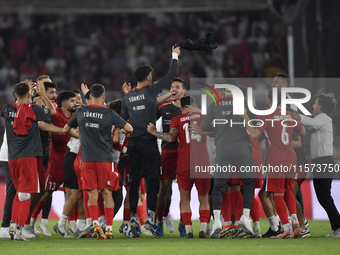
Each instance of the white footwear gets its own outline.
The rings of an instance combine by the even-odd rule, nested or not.
[[[6,227],[1,227],[0,232],[0,238],[10,238],[9,231],[9,227],[5,228]]]
[[[333,229],[330,234],[325,235],[325,237],[330,237],[331,238],[335,237],[335,232]]]
[[[251,223],[251,219],[249,218],[247,219],[243,214],[240,219],[239,224],[242,228],[245,233],[251,235],[253,235],[253,231]]]
[[[309,229],[307,228],[308,229],[303,230],[305,229],[301,229],[300,239],[301,238],[306,238],[311,236]]]
[[[51,234],[49,230],[47,225],[43,224],[40,224],[38,227],[39,230],[42,231],[43,235],[47,236],[51,236]]]
[[[175,231],[175,227],[170,217],[170,215],[169,215],[165,217],[163,217],[163,221],[165,224],[166,228],[169,233],[173,233]]]
[[[340,228],[334,231],[334,237],[336,238],[340,238]]]
[[[250,237],[253,238],[262,238],[261,230],[259,227],[255,232],[253,229],[253,233],[255,233]]]
[[[68,230],[74,234],[75,234],[77,230],[77,226],[76,222],[70,222],[70,225],[68,226]]]
[[[60,234],[65,238],[73,238],[73,237],[70,233],[68,229],[67,229],[65,225],[59,226],[58,224],[57,229],[58,233]]]
[[[219,239],[220,237],[221,232],[222,228],[221,222],[216,220],[215,219],[211,232],[210,237],[214,239]]]
[[[23,236],[22,231],[23,228],[21,227],[19,228],[17,228],[13,239],[15,240],[13,241],[30,241],[28,240]]]
[[[17,223],[13,222],[12,222],[9,229],[9,234],[11,239],[13,240],[14,236],[16,232],[17,227]]]
[[[26,228],[22,228],[22,232],[21,233],[23,237],[28,238],[33,238],[37,237]]]

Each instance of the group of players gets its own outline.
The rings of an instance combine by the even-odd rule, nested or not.
[[[193,238],[190,203],[191,189],[195,183],[198,192],[200,221],[199,238],[241,237],[245,238],[270,237],[276,238],[309,237],[308,222],[304,219],[300,186],[307,175],[293,176],[283,172],[275,176],[262,176],[227,175],[217,172],[213,177],[207,172],[193,178],[190,174],[193,165],[204,166],[215,165],[236,167],[262,165],[262,155],[258,139],[266,139],[266,163],[275,166],[303,165],[307,163],[303,146],[304,127],[297,119],[309,126],[312,118],[301,116],[292,107],[292,111],[282,115],[280,107],[281,87],[289,86],[289,76],[277,73],[271,86],[279,89],[277,95],[271,89],[267,96],[267,106],[271,108],[276,95],[278,103],[275,111],[269,116],[253,116],[246,106],[244,115],[225,114],[232,111],[233,96],[224,89],[216,89],[221,101],[220,105],[211,104],[205,117],[196,106],[193,96],[185,96],[187,87],[186,82],[177,76],[180,47],[173,49],[170,71],[156,83],[152,81],[152,67],[145,65],[138,67],[135,72],[137,86],[131,89],[131,84],[123,84],[124,98],[105,104],[105,87],[96,83],[89,88],[82,83],[82,90],[87,105],[83,105],[80,90],[64,91],[56,96],[56,86],[47,75],[40,76],[35,83],[26,80],[14,86],[15,103],[5,105],[1,114],[5,119],[9,169],[17,192],[13,201],[11,225],[8,229],[8,236],[16,240],[25,240],[36,237],[35,224],[37,217],[55,190],[64,189],[65,201],[60,221],[52,228],[66,238],[72,238],[71,232],[79,238],[95,236],[99,239],[112,239],[112,221],[123,201],[121,186],[125,187],[127,195],[124,201],[124,219],[119,231],[129,238],[139,238],[142,232],[157,236],[164,236],[164,222],[169,232],[174,232],[175,228],[168,214],[172,190],[172,181],[176,180],[179,187],[181,220],[178,227],[181,237]],[[336,102],[330,95],[318,94],[313,116],[323,113],[330,115],[335,108]],[[254,196],[254,188],[261,188],[259,195],[270,225],[269,230],[262,236],[259,221],[259,205]],[[212,126],[213,119],[223,119],[237,121],[245,120],[246,127]],[[281,125],[280,121],[262,125],[251,124],[250,119],[266,119],[293,120],[297,126]],[[332,235],[336,238],[340,216],[332,224]],[[50,235],[46,219],[39,227],[45,235]],[[143,201],[147,193],[147,209],[148,219],[144,222]],[[155,130],[156,120],[162,117],[162,132]],[[165,87],[171,85],[170,92],[162,96],[157,96]],[[235,79],[230,79],[224,82],[240,87]],[[161,156],[157,143],[157,138],[162,140]],[[210,230],[210,220],[213,216],[214,222]]]

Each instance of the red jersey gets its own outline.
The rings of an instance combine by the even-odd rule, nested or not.
[[[261,159],[262,161],[262,152],[260,147],[258,138],[255,138],[255,139],[250,136],[252,135],[250,135],[248,130],[246,129],[247,132],[249,136],[250,140],[250,142],[252,150],[252,158],[255,159]]]
[[[189,130],[189,126],[192,122],[200,127],[203,116],[199,113],[195,113],[191,114],[181,114],[171,119],[170,129],[175,127],[178,131],[177,141],[178,147],[178,151],[177,166],[176,173],[188,171],[196,166],[210,166],[209,157],[206,144],[206,136],[190,134]],[[189,166],[191,161],[191,167]]]
[[[49,155],[50,162],[52,158],[55,161],[60,161],[64,162],[66,150],[67,152],[68,148],[67,144],[70,139],[71,138],[67,135],[51,135],[51,139]],[[62,109],[58,108],[56,108],[56,110],[57,114],[51,118],[52,121],[55,126],[61,127],[63,128],[67,123],[67,121],[72,117],[66,117],[63,113]]]
[[[257,116],[265,123],[261,126],[257,126],[257,128],[261,133],[264,132],[266,139],[266,157],[267,165],[276,166],[287,166],[296,165],[297,160],[296,158],[296,154],[293,147],[292,140],[292,134],[294,129],[298,134],[303,128],[302,124],[296,120],[296,118],[293,113],[286,111],[287,115],[282,115],[280,108],[277,108],[272,114],[265,116]],[[259,121],[256,125],[262,125]]]

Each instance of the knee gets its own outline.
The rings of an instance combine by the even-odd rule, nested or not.
[[[31,194],[29,193],[19,192],[18,195],[19,201],[22,202],[30,199],[31,198]]]

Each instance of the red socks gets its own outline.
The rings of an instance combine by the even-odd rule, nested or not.
[[[235,221],[239,221],[243,213],[243,197],[241,191],[237,191],[235,192],[230,194],[231,199],[230,203],[231,207],[231,210],[235,219]]]
[[[286,205],[283,196],[273,196],[277,213],[279,215],[282,225],[288,224],[289,222],[287,212]]]
[[[98,197],[98,204],[97,202],[98,206],[98,215],[101,216],[105,215],[104,206],[104,202],[103,198],[101,194],[99,194]]]
[[[295,214],[296,214],[296,201],[294,196],[290,190],[284,193],[284,200],[288,208],[290,215]]]
[[[130,209],[126,208],[124,208],[123,213],[123,221],[130,221],[131,220]]]
[[[192,213],[190,212],[185,212],[187,213],[183,213],[182,212],[181,217],[183,221],[183,225],[185,226],[188,225],[192,225],[191,219]]]
[[[106,225],[111,226],[112,226],[113,219],[114,213],[114,209],[112,208],[104,208],[106,220]]]
[[[12,222],[14,222],[18,223],[18,215],[20,204],[19,197],[18,199],[18,194],[16,194],[13,201],[12,206],[12,214],[11,218]]]
[[[91,218],[90,213],[88,209],[88,202],[89,198],[88,193],[86,190],[83,190],[83,204],[86,215],[86,218],[90,218],[90,216]]]
[[[20,202],[19,200],[20,205],[18,215],[18,225],[22,227],[25,225],[27,218],[29,214],[31,201],[30,199]]]
[[[39,214],[44,206],[45,204],[45,202],[39,201],[37,205],[32,214],[31,218],[32,218],[36,219]]]
[[[253,198],[251,210],[250,209],[251,218],[252,218],[254,222],[259,221],[259,204],[256,198],[255,199],[255,195]]]
[[[144,225],[145,222],[144,215],[143,205],[139,205],[138,207],[137,205],[137,218],[140,223],[140,225]]]
[[[98,220],[98,206],[96,205],[90,205],[92,206],[88,206],[88,211],[89,209],[90,216],[92,220],[92,222],[96,220],[97,222]]]
[[[221,208],[221,213],[225,222],[230,221],[231,221],[230,208],[230,194],[226,191],[223,197],[223,200]]]
[[[210,215],[210,210],[200,210],[199,212],[200,218],[200,222],[203,223],[208,223]],[[191,219],[191,214],[190,217]]]

